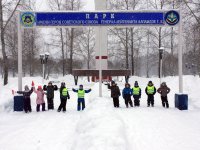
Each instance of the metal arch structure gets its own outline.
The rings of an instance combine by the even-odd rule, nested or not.
[[[182,63],[182,21],[181,14],[179,10],[159,10],[153,11],[155,10],[137,11],[102,11],[98,10],[93,12],[82,12],[78,11],[76,12],[72,11],[64,12],[41,12],[19,11],[18,14],[18,89],[22,91],[22,37],[21,33],[24,28],[44,28],[42,27],[49,28],[74,28],[85,27],[90,26],[95,28],[99,35],[96,40],[99,57],[99,68],[98,66],[99,74],[99,95],[101,98],[102,94],[102,50],[104,47],[106,41],[102,42],[102,31],[107,29],[107,27],[131,27],[135,26],[156,27],[179,27],[179,32],[178,40],[179,46],[178,56],[179,62],[179,92],[183,94],[183,86]]]

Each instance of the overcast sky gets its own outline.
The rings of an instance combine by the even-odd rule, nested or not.
[[[49,10],[46,0],[35,0],[37,1],[36,6],[37,11],[48,11]],[[83,2],[84,6],[83,10],[94,10],[94,0],[80,0]]]

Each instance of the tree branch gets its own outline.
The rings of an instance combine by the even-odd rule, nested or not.
[[[5,30],[8,24],[12,18],[15,12],[21,1],[22,0],[18,0],[18,1],[13,11],[10,16],[6,22],[5,26],[2,28]]]

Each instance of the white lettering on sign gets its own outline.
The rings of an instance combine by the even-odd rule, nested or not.
[[[90,14],[86,14],[86,19],[90,19]]]
[[[111,14],[111,19],[114,19],[115,18],[114,14]]]
[[[95,17],[93,18],[98,19],[98,14],[95,14]]]
[[[103,14],[103,19],[105,19],[107,15],[105,14]]]

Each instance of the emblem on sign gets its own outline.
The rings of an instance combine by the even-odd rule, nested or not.
[[[35,22],[35,17],[34,13],[30,12],[26,12],[22,14],[21,17],[21,22],[24,27],[33,27]]]
[[[179,22],[180,18],[179,13],[176,11],[170,11],[166,13],[165,16],[165,20],[167,24],[172,26],[177,24]]]

